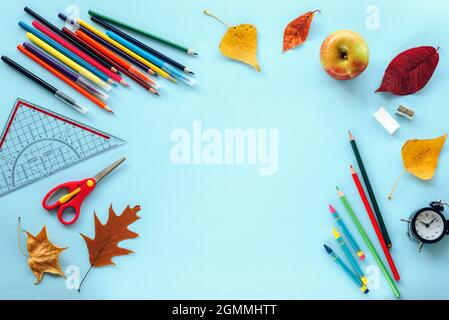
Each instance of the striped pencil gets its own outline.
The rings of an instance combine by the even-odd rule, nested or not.
[[[363,284],[367,285],[368,281],[362,270],[356,260],[353,256],[346,244],[344,240],[339,233],[335,228],[332,228],[333,235],[340,246],[345,255],[350,262]]]
[[[357,287],[359,287],[361,291],[365,294],[369,292],[368,288],[363,284],[358,276],[354,274],[351,270],[335,253],[330,247],[325,244],[324,243],[324,247],[328,255],[335,261],[337,265],[339,265],[348,277],[355,283]]]
[[[365,258],[365,256],[363,252],[349,230],[344,221],[340,216],[336,210],[332,205],[329,205],[329,208],[332,215],[343,232],[343,233],[348,240],[355,253],[356,253],[360,260],[366,259]]]

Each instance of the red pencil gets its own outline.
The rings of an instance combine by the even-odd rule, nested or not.
[[[27,50],[22,45],[18,45],[17,47],[19,51],[20,51],[34,61],[43,67],[51,73],[79,92],[80,93],[106,111],[113,113],[113,111],[103,102],[70,79],[36,56]]]
[[[99,70],[107,75],[114,80],[126,86],[127,86],[126,82],[119,76],[115,73],[105,67],[92,58],[88,56],[88,55],[77,48],[38,22],[33,20],[32,25],[49,37],[77,55],[84,60]]]
[[[377,221],[375,218],[373,211],[369,202],[367,198],[358,176],[352,165],[351,164],[350,168],[353,179],[368,215],[375,231],[377,237],[380,243],[391,270],[396,281],[400,281],[400,276],[398,272],[394,262],[381,231],[381,230]]]
[[[156,89],[160,86],[156,82],[147,76],[131,64],[114,53],[102,45],[100,44],[80,30],[77,30],[76,33],[77,36],[102,53],[110,58],[118,64],[130,72],[130,73],[135,75],[150,85],[155,87]]]

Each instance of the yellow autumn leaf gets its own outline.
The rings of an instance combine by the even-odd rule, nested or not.
[[[208,10],[202,11],[207,15],[213,17],[227,26],[228,28],[219,45],[220,50],[223,55],[232,59],[248,64],[260,72],[260,67],[257,60],[257,30],[255,26],[251,24],[241,24],[236,26],[232,26],[212,14]]]
[[[30,268],[36,277],[35,285],[41,281],[44,273],[50,273],[64,277],[64,274],[59,263],[59,254],[67,248],[62,248],[55,245],[49,241],[47,236],[46,227],[44,226],[38,235],[34,236],[30,233],[25,231],[28,237],[27,241],[28,259],[28,263]],[[19,239],[19,247],[20,245],[20,237]],[[20,223],[19,225],[19,231],[20,229]]]
[[[416,139],[407,141],[402,148],[402,156],[405,169],[412,174],[422,180],[429,180],[433,178],[438,162],[439,156],[448,135],[444,135],[434,139],[428,139],[420,140]]]

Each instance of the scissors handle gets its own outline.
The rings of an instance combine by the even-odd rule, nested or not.
[[[93,177],[85,180],[64,183],[52,189],[43,199],[42,204],[45,209],[49,211],[54,209],[59,208],[57,215],[60,222],[65,225],[69,225],[73,224],[77,220],[79,216],[82,203],[87,196],[95,189],[96,183]],[[48,203],[49,198],[53,196],[57,192],[64,189],[69,191],[67,194],[56,201],[55,203],[51,204]],[[68,221],[64,219],[64,211],[69,208],[73,208],[75,212],[73,219]]]

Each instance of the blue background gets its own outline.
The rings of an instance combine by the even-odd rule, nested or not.
[[[385,197],[402,169],[400,150],[406,139],[436,137],[448,131],[448,114],[449,60],[447,55],[449,3],[441,1],[241,1],[237,0],[219,1],[105,1],[79,0],[75,2],[45,1],[0,1],[2,36],[0,40],[2,52],[19,61],[90,107],[90,114],[83,116],[75,113],[5,65],[0,64],[1,126],[5,123],[16,98],[20,97],[127,140],[126,145],[87,161],[0,199],[0,298],[116,299],[120,298],[171,299],[317,299],[389,299],[393,296],[382,274],[379,289],[364,297],[327,256],[321,245],[326,242],[337,248],[330,232],[334,222],[326,209],[329,202],[336,205],[367,253],[367,264],[375,263],[337,199],[335,188],[337,184],[344,190],[376,246],[380,249],[351,179],[348,165],[355,162],[346,136],[350,128],[356,137],[393,242],[392,253],[402,278],[399,285],[403,298],[449,298],[449,240],[417,253],[417,245],[406,237],[406,224],[399,219],[408,217],[413,210],[439,198],[448,200],[449,153],[444,149],[433,181],[425,183],[405,174],[392,202]],[[107,13],[193,47],[201,56],[194,58],[153,42],[154,47],[185,63],[196,72],[199,85],[194,89],[160,80],[164,87],[159,98],[152,97],[135,84],[128,90],[121,88],[112,93],[110,105],[116,112],[115,117],[103,112],[16,51],[15,46],[25,40],[25,34],[17,25],[18,20],[33,21],[22,9],[27,5],[57,25],[62,26],[56,15],[70,4],[77,4],[85,21],[89,8]],[[93,211],[105,222],[110,203],[119,213],[129,204],[142,206],[141,220],[130,226],[141,238],[122,242],[122,246],[136,251],[133,255],[115,258],[116,265],[93,270],[81,292],[66,290],[64,279],[46,275],[39,286],[33,285],[34,277],[17,247],[17,216],[23,217],[23,228],[35,234],[46,224],[50,240],[59,245],[71,247],[61,255],[61,266],[78,265],[83,275],[89,266],[87,249],[79,232],[94,236]],[[279,130],[279,173],[273,176],[260,176],[256,166],[174,166],[169,159],[171,130],[178,128],[191,129],[193,120],[201,120],[204,128],[258,128]],[[440,46],[440,64],[428,85],[418,94],[402,97],[374,93],[381,81],[385,68],[394,56],[403,50],[420,45]],[[123,155],[129,159],[114,175],[108,177],[84,203],[82,216],[74,226],[67,228],[60,225],[55,216],[44,211],[40,204],[43,195],[52,187],[64,181],[85,178]],[[360,77],[349,82],[339,82],[328,77],[320,67],[319,47],[328,34],[339,29],[351,29],[362,34],[370,46],[370,66]],[[249,67],[221,56],[218,45],[226,27],[201,13],[206,8],[232,24],[253,23],[258,27],[258,57],[262,70],[260,74]],[[323,12],[315,17],[308,40],[302,47],[281,55],[282,36],[285,26],[298,15],[318,8]],[[400,103],[416,109],[417,115],[413,122],[400,118],[401,129],[391,137],[371,116],[382,105],[392,114]],[[380,9],[380,30],[368,30],[365,26],[367,5],[377,5]]]

